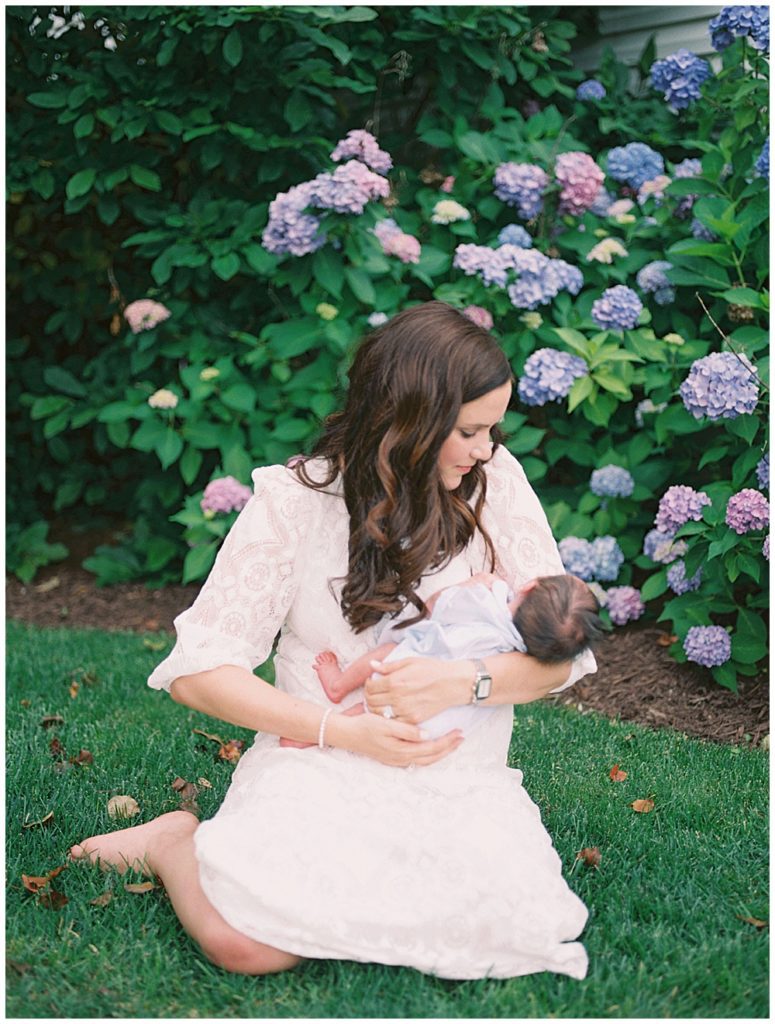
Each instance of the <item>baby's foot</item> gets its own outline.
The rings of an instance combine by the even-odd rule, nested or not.
[[[343,674],[341,670],[337,659],[332,651],[323,651],[316,656],[314,666],[316,672],[325,692],[332,702],[337,703],[345,696],[345,692],[338,684]]]
[[[288,738],[282,737],[279,743],[280,747],[289,747],[301,749],[308,748],[316,744],[292,740]]]
[[[74,860],[88,859],[97,864],[104,870],[114,867],[122,874],[129,868],[141,871],[148,876],[154,873],[148,861],[160,844],[176,840],[187,833],[194,833],[199,821],[192,813],[180,810],[164,814],[144,824],[90,837],[70,848],[70,857]]]

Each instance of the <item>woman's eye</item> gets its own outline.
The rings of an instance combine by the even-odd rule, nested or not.
[[[466,439],[470,439],[474,437],[475,433],[471,432],[467,432],[461,429],[460,432],[461,436]]]

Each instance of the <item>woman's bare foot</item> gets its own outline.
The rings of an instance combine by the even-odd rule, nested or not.
[[[179,810],[164,814],[147,823],[91,837],[70,848],[70,857],[74,860],[90,859],[92,863],[98,863],[103,870],[114,868],[123,874],[129,867],[153,876],[153,854],[160,844],[168,843],[194,831],[198,824],[198,819],[190,812]]]
[[[314,663],[314,668],[327,695],[332,702],[337,703],[345,696],[344,690],[337,685],[343,674],[336,657],[332,651],[323,651],[316,656]]]

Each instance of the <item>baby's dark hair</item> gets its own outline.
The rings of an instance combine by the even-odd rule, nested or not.
[[[513,621],[523,638],[528,654],[545,663],[556,663],[571,660],[603,636],[598,602],[589,587],[579,578],[569,574],[540,577],[522,599],[513,616]]]

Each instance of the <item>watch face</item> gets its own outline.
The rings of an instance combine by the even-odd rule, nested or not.
[[[492,678],[488,675],[483,675],[478,681],[476,691],[476,698],[478,702],[486,699],[489,697],[491,690]]]

